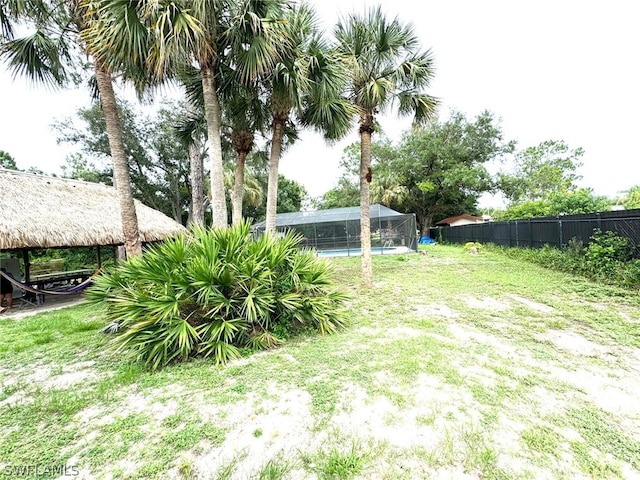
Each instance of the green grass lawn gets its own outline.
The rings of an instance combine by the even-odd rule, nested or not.
[[[336,280],[350,292],[347,328],[334,336],[292,339],[285,346],[218,367],[200,360],[151,373],[109,350],[110,336],[99,332],[106,322],[99,313],[84,305],[17,320],[0,320],[0,477],[59,478],[63,466],[80,478],[343,479],[502,478],[640,478],[640,300],[637,292],[603,286],[506,258],[497,253],[467,254],[458,246],[436,246],[427,249],[427,255],[374,257],[375,285],[366,291],[358,286],[359,258],[334,259]]]

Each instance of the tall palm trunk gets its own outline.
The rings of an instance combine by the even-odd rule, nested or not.
[[[223,166],[220,125],[221,121],[220,108],[217,95],[213,67],[204,65],[201,69],[204,103],[205,116],[207,124],[209,151],[210,162],[211,190],[212,227],[226,227],[228,223],[223,173]]]
[[[142,253],[137,217],[132,191],[128,164],[123,143],[121,124],[117,109],[117,105],[110,74],[100,63],[96,61],[96,80],[106,124],[107,135],[113,163],[114,180],[119,199],[123,232],[125,241],[124,245],[126,253],[129,258]]]
[[[201,155],[199,143],[195,138],[189,145],[190,176],[191,190],[191,207],[190,212],[189,225],[204,225],[204,211],[203,207],[204,203],[203,174],[203,160]]]
[[[234,186],[231,199],[232,203],[232,221],[233,225],[237,225],[241,223],[242,219],[242,213],[244,189],[244,175],[245,163],[247,155],[247,151],[239,151],[237,154],[236,162]]]
[[[370,287],[373,281],[373,276],[371,252],[370,204],[371,161],[371,137],[373,129],[373,119],[371,118],[371,123],[367,122],[360,126],[361,144],[360,183],[360,212],[361,234],[361,252],[362,250],[361,265],[362,281],[365,286]]]
[[[266,212],[266,222],[265,231],[269,234],[275,234],[276,230],[277,197],[278,183],[278,174],[279,162],[281,154],[284,129],[284,121],[275,118],[273,124],[272,140],[269,163],[268,186]]]

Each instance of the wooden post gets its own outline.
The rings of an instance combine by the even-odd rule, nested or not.
[[[29,283],[30,281],[30,268],[29,257],[29,253],[28,249],[24,249],[22,250],[23,254],[23,258],[25,269],[25,283]]]

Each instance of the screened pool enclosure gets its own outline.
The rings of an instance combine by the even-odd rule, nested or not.
[[[276,218],[276,226],[278,233],[293,230],[302,234],[303,238],[302,246],[316,249],[319,256],[360,256],[360,207],[341,208],[301,212],[278,214]],[[417,248],[416,222],[414,214],[402,214],[379,204],[375,204],[370,206],[372,253],[377,254],[402,253],[415,252]],[[265,231],[265,221],[254,225],[252,229],[257,235]]]

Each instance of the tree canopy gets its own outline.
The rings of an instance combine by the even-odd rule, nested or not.
[[[635,209],[640,208],[640,184],[632,187],[627,191],[625,193],[625,197],[623,201],[623,204],[626,209]]]
[[[575,182],[581,178],[576,172],[582,164],[580,160],[584,153],[582,148],[571,149],[564,141],[549,140],[517,152],[513,159],[513,172],[501,172],[498,177],[499,188],[512,206],[523,202],[540,200],[551,194],[571,191],[577,188]]]
[[[603,196],[597,196],[589,189],[583,189],[569,191],[553,192],[541,199],[533,201],[526,201],[509,206],[506,210],[494,212],[493,216],[494,220],[506,220],[552,216],[589,213],[609,210],[611,204],[610,200]]]

